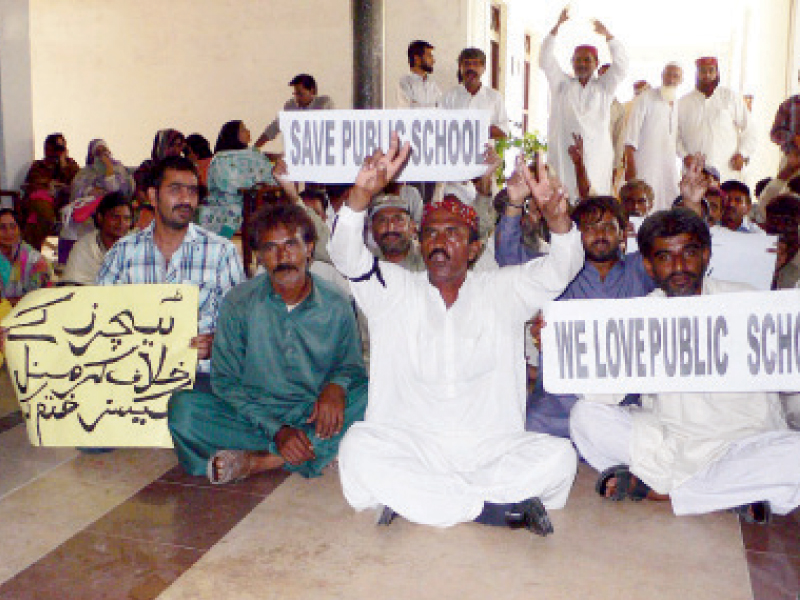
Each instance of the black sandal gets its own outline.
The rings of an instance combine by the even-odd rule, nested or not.
[[[621,501],[628,499],[635,501],[640,501],[646,498],[651,489],[640,479],[634,476],[627,465],[616,465],[605,470],[600,474],[596,483],[595,488],[596,492],[603,497],[613,501]],[[607,485],[611,479],[616,479],[616,486],[614,494],[610,496],[606,496]]]
[[[749,524],[766,525],[770,523],[772,515],[771,506],[768,501],[760,501],[732,508],[731,511],[739,515],[742,521]]]

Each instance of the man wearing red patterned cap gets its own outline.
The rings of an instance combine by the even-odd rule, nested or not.
[[[611,67],[598,77],[593,77],[598,65],[598,51],[594,46],[582,45],[575,48],[572,58],[574,77],[567,75],[561,68],[555,55],[556,37],[561,26],[569,17],[566,7],[562,12],[556,25],[542,43],[539,66],[544,70],[550,89],[550,115],[548,125],[548,162],[568,188],[571,197],[575,202],[579,197],[576,177],[568,150],[574,135],[582,137],[586,169],[593,189],[600,195],[607,195],[611,192],[613,172],[614,150],[610,132],[611,108],[616,89],[626,75],[628,64],[627,55],[621,43],[613,37],[604,25],[598,21],[594,21],[595,31],[606,38],[612,59]]]
[[[744,168],[756,147],[757,140],[751,115],[746,108],[741,95],[727,87],[719,85],[720,78],[717,58],[704,56],[696,61],[697,68],[696,89],[681,98],[678,105],[678,152],[685,164],[691,155],[701,152],[705,157],[705,164],[719,169],[721,181],[744,180]]]
[[[540,161],[537,182],[522,162],[509,182],[509,201],[519,206],[531,194],[552,232],[550,254],[519,266],[478,273],[468,269],[480,250],[476,212],[451,195],[425,209],[420,234],[421,250],[427,271],[416,273],[374,259],[363,243],[364,216],[372,198],[397,174],[408,154],[408,145],[400,150],[396,136],[386,156],[378,153],[365,161],[346,204],[339,213],[329,245],[330,256],[340,272],[350,279],[353,295],[368,319],[371,342],[369,401],[365,420],[349,430],[340,448],[339,469],[345,498],[356,510],[379,509],[381,524],[389,524],[396,513],[413,522],[442,527],[475,520],[486,524],[523,526],[543,536],[553,530],[546,509],[563,508],[575,474],[576,458],[569,441],[524,431],[526,375],[523,324],[542,304],[558,295],[583,266],[583,251],[579,234],[569,221],[566,193],[552,188]]]

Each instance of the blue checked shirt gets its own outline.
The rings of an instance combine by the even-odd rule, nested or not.
[[[193,283],[199,287],[198,333],[213,333],[216,329],[217,316],[223,299],[228,291],[245,280],[242,265],[235,246],[229,241],[190,223],[184,239],[167,264],[154,242],[153,233],[154,223],[142,231],[131,234],[120,240],[109,250],[97,275],[96,283],[100,285],[155,283]]]

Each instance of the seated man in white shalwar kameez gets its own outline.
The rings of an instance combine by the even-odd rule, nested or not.
[[[477,217],[473,209],[451,196],[426,207],[419,238],[426,271],[415,273],[378,260],[366,249],[361,232],[370,201],[400,169],[409,150],[407,145],[399,152],[396,137],[387,155],[378,154],[365,161],[334,228],[328,248],[335,265],[351,282],[352,293],[368,319],[371,342],[369,399],[366,419],[349,430],[340,447],[339,466],[344,495],[354,509],[382,509],[380,523],[388,524],[396,513],[416,523],[443,527],[470,521],[526,528],[544,536],[553,530],[546,510],[564,507],[576,470],[576,454],[568,440],[525,432],[526,372],[523,325],[545,302],[557,296],[584,265],[580,235],[568,218],[566,192],[551,188],[540,162],[538,184],[522,162],[509,183],[509,201],[519,205],[532,194],[552,233],[550,254],[521,265],[478,274],[467,268],[480,252]]]
[[[765,392],[663,393],[642,396],[642,407],[634,408],[606,404],[620,399],[612,396],[588,396],[575,405],[571,414],[571,435],[581,454],[591,466],[601,472],[596,488],[599,494],[614,500],[634,499],[669,500],[676,515],[698,514],[733,508],[748,522],[767,523],[771,513],[787,514],[800,504],[800,433],[789,430],[783,417],[778,394]],[[637,237],[647,270],[660,288],[652,295],[669,297],[729,293],[747,290],[745,285],[715,280],[704,276],[711,252],[711,238],[708,228],[699,216],[687,209],[679,208],[655,213],[642,224]]]

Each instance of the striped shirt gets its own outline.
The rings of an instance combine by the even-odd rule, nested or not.
[[[96,284],[187,283],[196,284],[199,288],[198,333],[213,333],[216,328],[217,317],[223,298],[230,289],[245,280],[242,264],[234,244],[191,223],[182,242],[167,264],[153,241],[154,222],[144,230],[131,234],[120,240],[108,251],[96,279]]]

